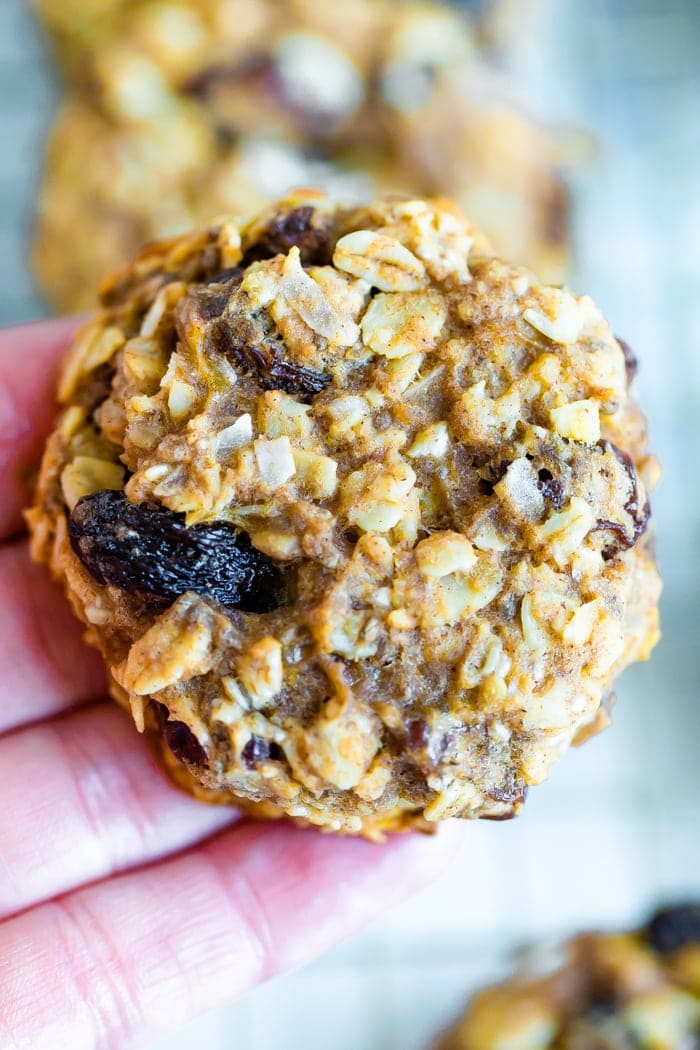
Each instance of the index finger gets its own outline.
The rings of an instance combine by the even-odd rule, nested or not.
[[[60,1045],[78,1050],[139,1046],[240,995],[267,978],[310,960],[437,876],[453,854],[456,843],[452,829],[443,828],[435,839],[393,835],[384,846],[321,835],[314,829],[298,829],[280,822],[269,826],[245,823],[183,854],[76,891],[0,923],[0,1045],[52,1050]]]
[[[21,511],[31,500],[31,472],[40,458],[42,446],[51,428],[56,412],[55,393],[60,362],[83,318],[69,317],[52,321],[18,326],[0,331],[0,490],[4,494],[0,506],[0,541],[23,530]]]

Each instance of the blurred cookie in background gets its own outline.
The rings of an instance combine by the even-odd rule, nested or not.
[[[202,18],[220,26],[235,15],[239,16],[240,46],[245,51],[247,36],[256,33],[260,21],[271,17],[276,21],[290,17],[304,19],[313,7],[319,9],[322,5],[296,0],[262,0],[186,0],[65,0],[60,5],[51,0],[32,0],[50,36],[62,66],[69,76],[82,77],[86,55],[101,49],[121,36],[126,25],[135,25],[151,36],[153,27],[160,33],[165,30],[158,47],[177,48],[177,44],[193,34],[195,39],[188,42],[188,48],[195,44]],[[457,0],[453,6],[469,17],[472,31],[477,36],[481,47],[503,42],[513,36],[516,24],[525,4],[529,7],[535,0]],[[347,12],[354,22],[369,14],[370,24],[375,23],[379,9],[396,5],[397,0],[340,0],[338,4],[327,5],[326,22],[334,22],[333,11],[338,11],[338,20],[347,20]]]
[[[45,294],[60,309],[80,308],[91,302],[100,276],[129,257],[142,242],[214,220],[218,213],[249,212],[297,185],[314,185],[350,202],[378,194],[449,195],[458,199],[470,220],[485,228],[499,252],[533,267],[547,281],[562,280],[567,254],[568,204],[556,138],[521,112],[509,97],[510,87],[483,64],[478,34],[465,14],[438,4],[389,0],[343,0],[330,6],[318,0],[186,0],[170,3],[147,0],[70,0],[59,9],[45,0],[37,0],[68,78],[69,94],[50,139],[34,249],[34,267]],[[66,254],[66,230],[72,246]]]
[[[579,935],[564,945],[560,962],[544,975],[525,970],[504,983],[488,988],[474,996],[463,1018],[437,1046],[437,1050],[643,1050],[695,1050],[700,1044],[700,904],[689,904],[660,909],[642,929],[631,933]]]

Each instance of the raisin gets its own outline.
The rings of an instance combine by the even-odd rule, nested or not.
[[[655,950],[663,954],[671,953],[688,944],[700,944],[700,904],[685,904],[663,908],[657,911],[648,924],[645,932],[648,941]]]
[[[311,398],[322,391],[332,380],[330,375],[306,368],[289,361],[283,357],[281,349],[271,337],[265,335],[252,320],[230,316],[222,319],[212,333],[215,348],[233,359],[238,367],[250,375],[266,390],[282,390],[286,393],[304,398]]]
[[[506,783],[487,792],[487,796],[496,801],[517,803],[519,804],[525,801],[527,794],[527,787],[517,784],[511,775]]]
[[[306,265],[325,265],[331,262],[332,246],[328,230],[313,224],[315,209],[311,206],[305,204],[277,216],[246,251],[243,261],[244,265],[283,254],[287,254],[292,246],[298,246],[302,263]]]
[[[92,576],[101,584],[111,584],[152,603],[169,604],[186,591],[192,591],[228,606],[252,612],[266,612],[281,605],[285,596],[283,577],[272,561],[252,546],[247,536],[223,522],[186,527],[182,516],[159,505],[150,503],[134,504],[129,502],[123,492],[102,490],[81,498],[70,515],[69,534],[73,549]]]
[[[198,306],[201,318],[205,321],[210,321],[219,317],[224,312],[230,301],[230,297],[228,289],[218,287],[216,291],[207,289],[207,294],[199,297]]]
[[[431,732],[430,725],[421,717],[408,720],[406,727],[406,742],[411,751],[424,752],[420,762],[435,766],[443,760],[453,739],[449,732]]]
[[[206,280],[206,285],[215,284],[227,284],[233,281],[239,284],[243,276],[243,268],[240,266],[234,266],[218,272]],[[218,316],[216,313],[209,316]]]
[[[509,803],[511,808],[495,814],[484,814],[481,819],[495,822],[501,822],[510,820],[516,817],[520,809],[525,803],[528,789],[525,785],[524,787],[507,788],[496,788],[486,793],[487,797],[499,802]]]
[[[227,271],[221,271],[205,283],[194,293],[185,299],[179,309],[179,320],[187,324],[193,320],[198,324],[214,322],[214,326],[220,323],[219,320],[229,306],[242,280],[243,271],[237,266]]]
[[[179,761],[198,766],[207,766],[206,752],[193,732],[186,724],[178,720],[169,721],[170,713],[166,705],[156,701],[152,701],[151,706],[161,736],[169,749]]]
[[[252,735],[250,739],[242,749],[241,756],[247,768],[252,769],[262,762],[271,760],[280,761],[284,758],[284,753],[279,744]]]
[[[258,84],[261,88],[276,89],[279,79],[274,63],[265,53],[251,53],[238,62],[224,62],[212,65],[188,80],[183,87],[184,93],[205,102],[216,88],[227,83],[247,83],[252,87]]]
[[[429,728],[425,720],[421,718],[416,718],[408,722],[407,727],[407,742],[410,749],[419,750],[427,747],[430,740],[430,733]]]
[[[632,519],[632,528],[629,532],[621,523],[604,519],[598,519],[595,529],[612,532],[615,541],[602,551],[603,560],[610,560],[622,551],[632,548],[647,529],[651,511],[649,501],[645,500],[644,504],[640,506],[640,498],[638,478],[635,466],[630,455],[611,442],[602,440],[598,445],[605,452],[612,452],[624,469],[630,480],[630,494],[623,507]]]
[[[602,552],[603,560],[608,561],[612,560],[615,556],[623,551],[630,549],[633,544],[630,542],[630,538],[626,530],[620,523],[605,519],[599,518],[596,523],[596,531],[606,531],[612,533],[614,541],[604,548]]]
[[[166,744],[175,757],[181,762],[201,767],[207,765],[207,758],[205,750],[190,728],[184,723],[180,721],[166,721],[163,726],[163,736]]]
[[[619,1005],[612,988],[599,981],[594,981],[588,990],[588,1003],[585,1011],[584,1022],[593,1025],[598,1025],[608,1020],[617,1013]]]
[[[555,479],[550,471],[545,468],[538,470],[538,487],[544,498],[553,505],[554,509],[558,511],[562,509],[565,501],[564,487],[561,481]]]
[[[91,374],[88,381],[80,391],[80,402],[90,413],[94,413],[99,406],[111,395],[112,383],[115,373],[115,367],[109,362],[105,362],[94,370]]]
[[[638,359],[628,343],[620,337],[615,337],[623,353],[628,383],[632,382],[636,375],[638,370]]]

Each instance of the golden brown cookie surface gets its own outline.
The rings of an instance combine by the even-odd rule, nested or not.
[[[52,564],[140,726],[158,726],[171,750],[205,787],[281,807],[287,814],[342,832],[363,832],[456,816],[508,817],[571,741],[599,723],[601,706],[619,670],[646,656],[656,640],[658,581],[649,540],[645,479],[653,479],[655,465],[646,455],[643,417],[629,393],[624,354],[591,299],[537,284],[534,276],[492,257],[483,239],[444,202],[394,201],[353,208],[335,205],[320,194],[300,193],[247,222],[234,221],[150,247],[102,289],[102,310],[81,334],[66,363],[60,394],[66,408],[46,451],[32,524],[34,556]]]

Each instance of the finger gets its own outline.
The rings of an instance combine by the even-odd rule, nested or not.
[[[31,500],[30,469],[38,463],[43,443],[50,430],[56,411],[55,394],[59,364],[82,318],[65,318],[54,321],[20,326],[0,331],[0,485],[3,495],[0,505],[0,540],[23,530],[21,511]]]
[[[146,744],[125,713],[112,704],[99,704],[57,721],[18,732],[0,741],[0,769],[2,773],[2,807],[0,811],[0,918],[75,887],[178,850],[206,836],[239,816],[231,807],[200,804],[172,786],[153,761]]]
[[[77,892],[11,920],[0,928],[0,1021],[0,1045],[32,1046],[33,1050],[124,1048],[176,1029],[192,1017],[236,997],[267,977],[311,959],[438,874],[452,850],[452,836],[440,834],[436,839],[397,836],[383,847],[356,840],[335,839],[283,825],[263,826],[246,823],[185,855]]]
[[[60,589],[50,578],[46,568],[31,563],[25,541],[17,541],[0,548],[0,672],[3,698],[0,707],[0,732],[54,713],[74,704],[106,695],[105,672],[98,654],[82,641],[82,629]]]

